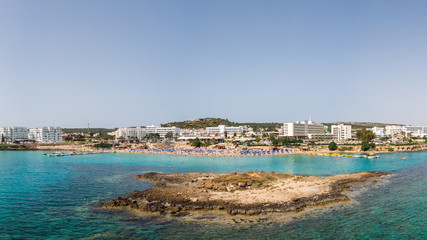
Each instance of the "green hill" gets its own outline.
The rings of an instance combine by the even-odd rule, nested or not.
[[[209,127],[215,127],[219,125],[234,126],[246,126],[251,127],[255,130],[257,130],[261,128],[266,129],[270,131],[274,131],[282,126],[282,123],[241,123],[229,121],[228,119],[216,118],[200,118],[202,119],[197,119],[178,122],[172,122],[164,124],[161,125],[165,127],[169,127],[173,126],[178,127],[182,129],[197,129]]]
[[[75,133],[87,133],[88,131],[88,129],[86,128],[64,128],[63,131],[68,134]],[[90,133],[99,133],[104,134],[115,131],[116,129],[98,128],[91,128],[89,129]]]

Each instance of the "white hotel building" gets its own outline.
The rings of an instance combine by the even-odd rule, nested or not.
[[[410,134],[409,133],[414,137],[422,137],[427,136],[427,126],[405,126],[406,134]]]
[[[25,127],[0,127],[0,142],[2,138],[6,142],[12,142],[16,141],[27,140],[28,138],[28,129]]]
[[[62,142],[62,128],[58,127],[29,128],[23,127],[0,127],[0,138],[4,138],[5,142],[24,141],[31,140],[40,143],[49,143]]]
[[[396,135],[402,135],[402,131],[404,133],[406,133],[406,128],[405,126],[393,125],[389,125],[385,127],[385,135],[388,136],[394,137]]]
[[[122,138],[124,139],[128,139],[135,138],[140,140],[145,137],[147,133],[146,128],[138,127],[129,127],[127,128],[120,128],[117,130],[116,131],[115,135],[116,139]]]
[[[242,133],[244,129],[243,130],[243,126],[235,127],[228,127],[224,125],[218,125],[218,127],[208,127],[207,126],[206,131],[208,134],[212,134],[229,133]]]
[[[314,123],[316,122],[310,120],[308,121],[298,121],[294,123],[284,123],[283,130],[283,136],[287,137],[304,138],[311,138],[324,137],[326,136],[325,129],[324,125],[322,124]]]
[[[338,125],[331,125],[331,133],[334,139],[341,140],[351,139],[352,138],[352,134],[351,129],[352,129],[351,125],[347,125],[342,124]]]
[[[115,135],[116,139],[122,138],[127,139],[135,138],[140,140],[144,138],[146,135],[151,134],[159,134],[160,137],[164,138],[169,131],[173,134],[173,137],[178,136],[180,133],[180,129],[176,127],[163,127],[157,126],[151,125],[153,126],[141,127],[136,127],[120,128],[116,130]]]
[[[160,137],[164,138],[165,137],[167,133],[171,132],[173,135],[173,137],[180,135],[180,128],[174,127],[164,127],[151,125],[146,127],[147,134],[156,134],[156,133],[160,135]]]
[[[28,131],[28,139],[31,140],[35,141],[39,143],[51,143],[62,142],[62,128],[58,127],[44,127],[42,128],[30,128]]]
[[[385,135],[385,128],[381,127],[374,127],[367,130],[371,130],[377,137],[384,137]]]

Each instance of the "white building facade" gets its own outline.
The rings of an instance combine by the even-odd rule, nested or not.
[[[234,127],[230,127],[223,125],[218,125],[218,127],[208,127],[206,128],[206,132],[209,134],[229,133],[242,133],[244,129],[244,127],[242,126]]]
[[[35,141],[39,143],[51,143],[62,142],[62,128],[58,127],[44,127],[42,128],[30,128],[28,131],[28,139],[31,140]]]
[[[389,125],[385,127],[385,135],[388,136],[394,137],[395,136],[402,135],[402,133],[406,133],[406,128],[405,126],[393,125]]]
[[[414,137],[423,137],[427,136],[427,126],[405,126],[406,132],[406,134],[410,134]]]
[[[3,142],[10,142],[19,141],[28,140],[28,129],[25,127],[0,127],[0,141],[3,140],[5,141]]]
[[[325,128],[323,124],[319,124],[314,122],[315,121],[308,120],[310,121],[298,121],[294,123],[284,123],[283,128],[283,136],[287,137],[306,138],[304,137],[315,136],[321,136],[325,135],[326,136]]]
[[[174,127],[165,127],[150,125],[152,126],[147,126],[146,129],[147,134],[156,134],[156,133],[160,135],[160,137],[164,138],[168,132],[172,133],[173,137],[180,135],[180,128]]]
[[[371,130],[377,137],[384,137],[385,135],[385,128],[381,127],[374,127],[367,130]]]
[[[351,125],[347,125],[341,124],[339,125],[331,125],[331,133],[334,139],[341,140],[345,140],[350,139],[352,138],[352,134],[351,129],[352,129]]]
[[[118,128],[120,129],[116,130],[115,135],[116,139],[127,139],[125,140],[132,139],[138,139],[140,140],[145,137],[147,132],[146,129],[147,128],[137,127],[131,127],[127,128]]]

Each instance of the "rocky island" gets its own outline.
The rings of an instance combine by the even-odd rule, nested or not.
[[[142,191],[137,191],[101,204],[102,208],[118,208],[125,207],[146,212],[165,212],[173,214],[184,211],[207,210],[223,210],[230,214],[244,214],[251,215],[263,213],[282,212],[297,212],[311,206],[316,206],[350,200],[343,192],[353,183],[362,182],[388,174],[381,172],[364,172],[323,177],[293,175],[285,173],[263,172],[250,171],[245,173],[218,174],[204,173],[164,174],[152,172],[137,176],[136,179],[147,180],[155,184],[153,188]]]

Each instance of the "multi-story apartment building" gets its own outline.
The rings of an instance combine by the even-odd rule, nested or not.
[[[352,137],[352,129],[351,125],[348,125],[341,124],[337,125],[331,125],[331,133],[334,139],[341,140],[351,139]]]
[[[120,129],[116,130],[115,135],[116,139],[121,139],[119,138],[128,139],[132,139],[132,138],[141,140],[143,138],[146,136],[147,132],[146,128],[140,127],[129,127],[127,128],[118,128]]]
[[[396,135],[401,135],[402,133],[406,133],[406,128],[405,126],[393,125],[389,125],[385,127],[385,134],[386,136],[390,136],[394,137]]]
[[[0,141],[4,140],[4,142],[12,142],[17,141],[28,140],[28,129],[25,127],[0,127]]]
[[[325,128],[323,124],[314,123],[316,122],[310,120],[308,121],[298,121],[294,123],[284,123],[283,130],[283,136],[287,137],[306,138],[310,136],[316,136],[316,137],[325,135],[326,137]]]
[[[234,127],[230,127],[223,125],[218,125],[218,127],[208,127],[206,128],[206,132],[209,134],[229,133],[242,133],[244,129],[244,127],[242,126]]]
[[[160,135],[160,137],[164,138],[165,137],[167,133],[171,132],[173,135],[173,137],[180,135],[180,128],[174,127],[163,127],[151,125],[152,126],[147,126],[146,129],[147,134],[154,134],[156,133]]]
[[[384,137],[385,135],[385,128],[381,127],[374,127],[367,130],[371,130],[377,137]]]
[[[45,127],[41,128],[30,128],[28,131],[28,139],[31,140],[41,143],[51,143],[62,142],[62,128],[58,127]]]
[[[409,133],[414,137],[422,137],[427,136],[427,126],[405,126],[406,132],[406,134],[410,134]]]

